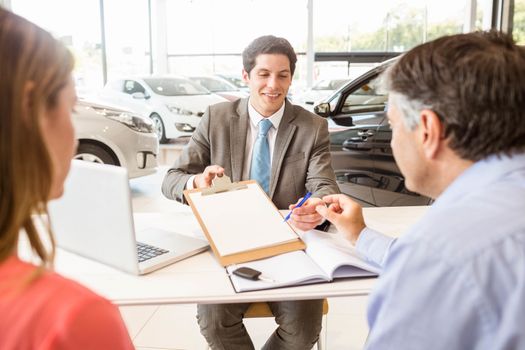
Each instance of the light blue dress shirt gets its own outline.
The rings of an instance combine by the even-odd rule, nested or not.
[[[368,313],[368,321],[371,330],[366,349],[432,350],[479,349],[525,349],[525,153],[508,158],[492,156],[476,163],[460,175],[432,205],[421,220],[399,239],[394,240],[368,228],[363,231],[357,243],[357,249],[384,268],[370,299]]]

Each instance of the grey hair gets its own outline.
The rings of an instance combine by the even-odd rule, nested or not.
[[[477,161],[489,156],[499,154],[511,155],[525,152],[525,83],[525,48],[515,44],[511,35],[496,31],[490,31],[445,36],[415,47],[400,57],[388,70],[388,91],[405,96],[408,103],[398,102],[404,118],[408,118],[407,125],[417,125],[417,121],[412,121],[422,109],[430,108],[439,118],[443,127],[443,138],[448,140],[448,146],[463,159]]]
[[[394,104],[400,113],[403,121],[405,125],[409,130],[413,130],[419,125],[420,119],[420,112],[424,109],[432,109],[432,107],[423,103],[422,101],[410,99],[404,95],[400,93],[391,91],[389,95],[389,103]]]
[[[389,93],[389,104],[394,104],[400,113],[404,124],[409,130],[413,130],[420,124],[420,112],[424,109],[433,109],[430,105],[426,104],[420,100],[416,99],[412,99],[400,92],[394,90],[392,80],[393,80],[392,73],[393,64],[386,68],[380,76],[380,85],[384,93]]]

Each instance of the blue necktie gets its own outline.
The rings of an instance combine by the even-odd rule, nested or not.
[[[269,193],[270,173],[271,164],[269,146],[267,135],[268,131],[272,127],[272,123],[267,119],[262,119],[258,125],[258,135],[254,145],[252,156],[250,175],[250,178],[256,180],[267,194]]]

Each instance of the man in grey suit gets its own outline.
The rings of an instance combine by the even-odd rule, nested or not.
[[[215,176],[229,175],[233,181],[257,179],[277,207],[281,209],[294,208],[293,203],[301,199],[308,190],[313,195],[302,207],[294,209],[290,222],[299,229],[309,230],[322,223],[323,219],[315,210],[324,195],[340,193],[331,164],[327,123],[324,119],[288,102],[285,97],[291,84],[297,58],[293,49],[287,40],[271,36],[263,36],[253,41],[243,52],[243,77],[250,88],[250,97],[233,102],[220,103],[209,107],[180,157],[166,175],[162,187],[164,196],[183,202],[183,189],[208,187]],[[265,344],[263,349],[309,349],[317,341],[321,327],[323,300],[307,300],[303,301],[273,302],[269,304],[279,326]],[[227,304],[223,305],[198,305],[198,321],[202,332],[212,349],[254,349],[253,344],[242,322],[243,316],[250,304]]]

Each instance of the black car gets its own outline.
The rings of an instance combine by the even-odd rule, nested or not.
[[[394,160],[390,144],[391,133],[386,116],[386,110],[388,99],[388,95],[380,90],[380,73],[397,59],[395,58],[376,67],[359,77],[346,84],[329,97],[314,107],[315,113],[329,119],[332,162],[341,191],[350,196],[364,206],[393,206],[426,205],[431,203],[430,199],[414,193],[406,189],[403,176]]]

